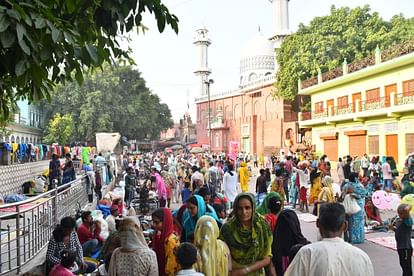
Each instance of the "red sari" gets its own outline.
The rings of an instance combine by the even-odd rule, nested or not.
[[[277,221],[277,215],[273,214],[274,213],[269,213],[264,216],[272,232],[273,233],[275,229]]]
[[[156,253],[158,265],[159,273],[159,275],[165,275],[166,257],[165,247],[165,243],[169,236],[174,232],[174,228],[173,217],[171,211],[167,208],[163,207],[164,218],[163,221],[163,227],[162,232],[154,236],[153,243],[153,249]]]

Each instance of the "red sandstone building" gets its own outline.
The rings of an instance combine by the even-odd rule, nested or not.
[[[269,80],[261,85],[256,85],[250,88],[242,89],[216,98],[212,97],[210,101],[211,113],[212,120],[211,127],[211,150],[215,152],[220,151],[229,152],[229,144],[231,141],[239,143],[239,151],[261,154],[269,154],[273,152],[279,152],[279,148],[287,148],[297,143],[297,135],[298,131],[297,122],[297,113],[293,111],[291,104],[281,100],[273,100],[271,93],[274,89],[274,78],[269,78]],[[208,101],[200,99],[197,103],[197,144],[209,145],[208,110]]]
[[[210,95],[210,82],[209,77],[211,70],[208,66],[208,47],[211,43],[207,30],[204,26],[197,31],[194,43],[199,51],[199,66],[194,72],[199,79],[200,89],[200,97],[196,98],[197,112],[196,128],[197,132],[197,143],[208,149],[211,143],[211,151],[216,152],[221,151],[230,152],[230,144],[238,146],[238,151],[260,154],[278,153],[281,148],[287,149],[300,141],[302,136],[298,134],[297,113],[291,103],[280,99],[273,99],[275,78],[277,67],[275,56],[276,49],[280,47],[281,42],[285,36],[289,34],[288,9],[288,0],[276,0],[272,2],[274,7],[273,11],[275,20],[274,25],[276,35],[269,39],[265,38],[260,32],[243,47],[240,63],[240,81],[237,89]],[[211,125],[209,128],[209,116]]]

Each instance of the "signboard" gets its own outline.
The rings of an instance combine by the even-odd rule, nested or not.
[[[232,160],[236,160],[237,158],[237,154],[239,150],[240,144],[239,142],[235,141],[230,141],[229,144],[229,155]]]

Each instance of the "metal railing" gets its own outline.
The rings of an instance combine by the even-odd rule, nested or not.
[[[0,276],[12,272],[20,273],[23,266],[35,257],[47,244],[50,238],[55,225],[65,216],[73,216],[80,206],[82,207],[87,204],[87,195],[85,187],[86,176],[82,175],[75,180],[43,194],[24,201],[0,206],[0,227],[1,231],[0,248]]]
[[[395,106],[401,106],[414,103],[414,95],[396,94],[392,100],[392,96],[384,97],[377,98],[363,101],[359,101],[354,103],[349,103],[345,105],[339,106],[332,106],[308,113],[304,116],[302,118],[303,121],[307,120],[311,120],[343,115],[350,114],[354,114],[360,112],[389,108]]]

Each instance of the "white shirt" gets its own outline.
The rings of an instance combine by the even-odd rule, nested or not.
[[[370,163],[367,157],[363,156],[365,157],[362,157],[361,162],[362,168],[369,168]]]
[[[108,215],[106,219],[105,219],[108,225],[108,230],[110,234],[114,232],[116,232],[116,224],[115,217],[112,215]]]
[[[360,249],[345,242],[342,238],[337,237],[335,238],[326,238],[321,241],[307,245],[301,248],[284,274],[286,276],[340,276],[373,276],[374,274],[373,266],[368,255]]]
[[[293,166],[293,171],[298,173],[299,177],[300,188],[302,187],[309,188],[310,185],[309,184],[310,179],[309,176],[309,172],[305,172],[304,170],[298,169],[294,167]]]
[[[204,276],[204,274],[202,273],[197,272],[193,269],[182,269],[175,275],[180,276],[178,275],[194,276]]]
[[[232,174],[231,176],[229,172],[227,172],[224,174],[223,183],[223,190],[225,195],[228,199],[230,202],[234,202],[235,199],[237,195],[237,182],[238,184],[237,173],[234,171],[232,171],[233,176]]]

